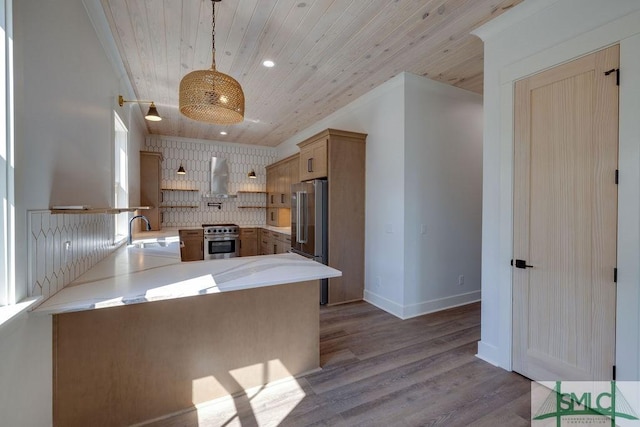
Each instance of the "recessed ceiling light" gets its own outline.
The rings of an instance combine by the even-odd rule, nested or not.
[[[263,63],[264,66],[268,68],[274,67],[275,65],[275,63],[271,60],[265,60]]]
[[[226,135],[229,134],[225,131],[221,131],[220,134],[222,135]]]

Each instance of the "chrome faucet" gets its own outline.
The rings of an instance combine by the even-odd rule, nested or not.
[[[128,244],[131,245],[132,243],[132,223],[135,219],[140,218],[146,222],[146,225],[147,231],[151,231],[151,226],[149,220],[143,215],[137,215],[133,217],[132,217],[129,222],[129,227]]]

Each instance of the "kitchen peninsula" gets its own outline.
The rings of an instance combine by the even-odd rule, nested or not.
[[[168,415],[216,398],[319,368],[319,279],[340,276],[339,271],[294,254],[286,254],[183,263],[170,247],[179,242],[171,242],[164,248],[123,247],[37,308],[34,312],[53,316],[54,425],[95,425],[97,417],[106,425],[128,425]]]

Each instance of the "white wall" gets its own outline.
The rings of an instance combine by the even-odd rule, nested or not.
[[[613,2],[597,0],[539,0],[535,2],[524,2],[479,29],[477,33],[485,42],[483,214],[482,245],[482,335],[478,350],[478,356],[506,369],[511,369],[511,269],[509,265],[512,253],[513,87],[513,81],[619,42],[621,47],[620,128],[619,161],[621,180],[619,185],[617,335],[616,360],[618,379],[640,380],[638,316],[640,276],[638,261],[640,257],[640,214],[638,189],[640,185],[640,126],[637,119],[640,115],[640,36],[640,3],[635,0],[620,0]]]
[[[366,196],[365,239],[365,285],[367,298],[397,315],[401,314],[404,301],[404,207],[405,200],[404,181],[404,74],[394,78],[281,144],[278,148],[280,159],[299,151],[296,144],[327,128],[332,128],[369,134],[366,140]],[[392,233],[384,232],[390,228]]]
[[[406,73],[405,82],[405,233],[405,299],[404,318],[480,299],[482,164],[482,96],[477,94]],[[464,275],[464,285],[459,285],[459,275]]]
[[[482,105],[480,96],[417,76],[403,73],[354,101],[330,116],[286,141],[278,147],[280,157],[295,153],[297,143],[326,128],[333,128],[366,133],[366,196],[365,299],[399,317],[405,318],[479,299],[480,281],[480,229]],[[457,286],[459,274],[465,275],[465,286]],[[422,224],[426,225],[426,235],[418,233]]]
[[[112,205],[113,171],[113,111],[117,109],[129,131],[129,153],[132,160],[130,178],[132,202],[137,204],[139,191],[137,154],[143,143],[144,127],[139,120],[132,118],[132,110],[120,109],[115,102],[119,93],[127,94],[126,85],[106,55],[81,0],[49,1],[22,0],[14,2],[15,96],[16,112],[15,155],[16,231],[16,300],[27,296],[27,210],[47,208],[53,204],[86,204],[94,206]],[[0,328],[0,412],[3,425],[50,426],[52,401],[51,318],[24,316]]]

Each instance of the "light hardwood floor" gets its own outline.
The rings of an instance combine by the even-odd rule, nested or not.
[[[530,426],[530,380],[495,367],[475,357],[480,333],[480,303],[473,304],[402,321],[364,302],[345,305],[321,308],[320,319],[321,371],[293,380],[286,381],[217,402],[204,408],[150,424],[155,427],[182,426],[431,426]]]

